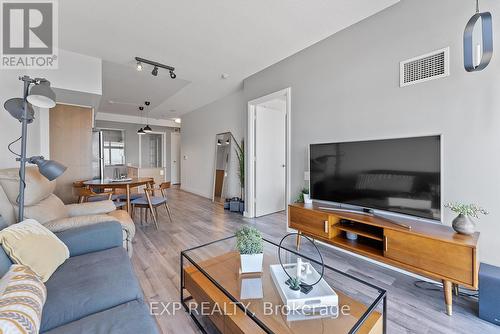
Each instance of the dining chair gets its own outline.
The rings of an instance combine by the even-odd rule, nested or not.
[[[136,199],[131,201],[132,207],[132,213],[137,208],[141,209],[140,214],[141,224],[142,222],[142,209],[146,209],[145,216],[146,223],[148,219],[148,209],[153,219],[156,229],[158,229],[158,212],[157,208],[160,206],[164,206],[166,210],[169,217],[170,222],[172,222],[171,212],[167,202],[167,197],[166,190],[171,187],[171,182],[162,182],[158,188],[152,187],[148,187],[144,188],[145,196]],[[156,196],[155,194],[156,190],[160,192],[161,196]]]
[[[107,200],[112,200],[115,205],[117,209],[122,209],[126,204],[125,202],[121,202],[116,200],[116,196],[113,191],[98,192],[100,193],[95,192],[91,189],[86,187],[83,183],[85,181],[76,181],[72,184],[76,191],[78,198],[78,203],[91,202],[95,202]]]

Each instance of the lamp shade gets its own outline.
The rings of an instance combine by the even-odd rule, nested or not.
[[[53,108],[56,104],[56,96],[53,90],[51,89],[49,81],[42,81],[38,84],[33,86],[30,91],[29,95],[27,97],[27,101],[33,105],[42,108]]]
[[[138,135],[142,135],[146,133],[143,129],[144,128],[140,128],[137,132]]]
[[[41,174],[45,177],[50,181],[54,180],[64,173],[67,167],[63,165],[56,161],[50,160],[45,160],[43,157],[39,156],[37,157],[33,157],[29,159],[30,163],[36,164]]]
[[[144,132],[146,133],[150,133],[152,132],[152,128],[148,125],[146,125],[143,129]]]
[[[22,121],[22,119],[24,111],[24,100],[21,98],[11,98],[4,103],[4,107],[10,114],[13,117],[20,121]],[[28,123],[32,123],[34,118],[34,111],[31,105],[27,103],[27,121]]]

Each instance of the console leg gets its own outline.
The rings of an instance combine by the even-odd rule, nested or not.
[[[453,286],[453,293],[455,296],[459,296],[459,285],[454,283]]]
[[[302,233],[299,231],[296,237],[296,250],[298,251],[300,250],[300,246],[301,236]]]
[[[453,297],[452,288],[452,283],[449,281],[443,280],[444,298],[445,298],[446,310],[447,315],[451,316],[452,314],[452,301]]]

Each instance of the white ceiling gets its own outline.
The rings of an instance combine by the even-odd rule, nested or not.
[[[181,1],[165,0],[134,1],[129,0],[74,0],[59,2],[59,31],[61,48],[103,59],[103,94],[102,103],[98,111],[126,114],[132,114],[136,104],[150,98],[152,104],[151,116],[157,118],[171,118],[193,110],[216,100],[238,89],[243,79],[399,1],[397,0],[185,0]],[[158,77],[150,76],[151,68],[147,66],[142,73],[134,73],[135,56],[146,58],[176,67],[177,79],[171,80],[165,70],[160,70]],[[121,105],[109,104],[110,101],[133,103]],[[228,79],[221,79],[222,72],[231,75]]]

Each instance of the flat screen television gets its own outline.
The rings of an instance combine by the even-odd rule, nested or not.
[[[361,208],[382,210],[434,220],[440,220],[441,216],[441,174],[441,152],[440,136],[427,136],[421,137],[320,144],[311,144],[309,153],[310,159],[310,193],[312,199],[350,205]]]

